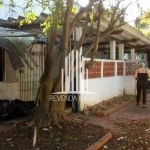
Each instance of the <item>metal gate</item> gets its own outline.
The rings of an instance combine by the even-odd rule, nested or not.
[[[32,69],[27,66],[29,65],[25,65],[25,67],[19,70],[19,76],[20,95],[20,99],[24,101],[34,101],[36,97],[37,92],[39,85],[39,80],[44,70],[45,52],[45,46],[40,44],[36,44],[38,45],[34,45],[31,51],[29,51],[29,52],[34,60],[38,65],[39,66],[32,65]],[[32,59],[28,57],[26,58],[29,64],[32,64],[31,60]]]

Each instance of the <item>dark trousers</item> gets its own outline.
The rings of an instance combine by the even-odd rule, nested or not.
[[[148,88],[150,91],[150,81],[148,81]]]
[[[143,101],[143,105],[146,105],[146,95],[147,91],[148,83],[147,81],[137,81],[137,105],[139,103],[140,99],[141,91],[142,93]]]

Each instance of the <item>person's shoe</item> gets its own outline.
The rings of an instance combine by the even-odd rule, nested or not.
[[[140,103],[137,103],[137,107],[139,104]]]
[[[143,105],[143,108],[146,108],[146,105]]]

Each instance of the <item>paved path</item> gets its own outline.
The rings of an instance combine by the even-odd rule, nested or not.
[[[109,129],[112,130],[120,131],[120,129],[115,125],[116,121],[120,121],[118,120],[125,121],[131,120],[134,121],[139,121],[143,119],[147,119],[150,118],[150,94],[148,94],[147,97],[147,106],[146,108],[142,108],[142,102],[141,100],[139,106],[136,105],[136,101],[116,112],[115,112],[108,116],[104,117],[95,117],[89,120],[89,123],[92,123],[99,124],[99,125]]]

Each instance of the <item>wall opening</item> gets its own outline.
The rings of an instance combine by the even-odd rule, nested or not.
[[[5,58],[5,52],[2,48],[1,46],[0,48],[0,82],[1,82],[5,80],[4,70],[5,72],[5,64],[4,66]]]

